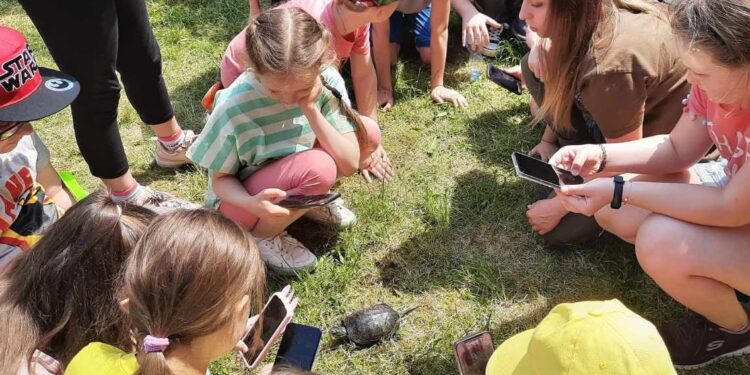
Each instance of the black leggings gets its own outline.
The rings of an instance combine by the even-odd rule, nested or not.
[[[105,179],[112,179],[124,175],[128,170],[128,164],[117,124],[117,112],[120,95],[120,87],[116,72],[119,72],[128,98],[144,123],[153,125],[165,122],[173,116],[173,111],[162,75],[161,58],[159,47],[153,35],[144,0],[19,0],[38,30],[59,68],[79,80],[81,85],[81,93],[71,106],[76,138],[80,151],[94,176]]]

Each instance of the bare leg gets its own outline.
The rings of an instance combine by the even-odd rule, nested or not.
[[[163,138],[169,137],[178,133],[181,129],[175,117],[173,116],[167,121],[161,124],[151,125],[151,127],[157,136]]]
[[[137,184],[137,182],[132,175],[130,171],[128,171],[123,175],[114,179],[102,179],[103,182],[108,189],[115,192],[128,190],[130,188],[135,184]]]
[[[400,44],[396,43],[390,43],[390,63],[393,67],[397,64],[400,50]]]
[[[430,47],[417,47],[417,50],[420,56],[421,61],[426,65],[430,65],[431,61],[431,52]]]
[[[635,244],[639,262],[643,268],[659,285],[666,292],[682,304],[720,326],[730,330],[739,330],[747,326],[749,317],[736,298],[735,289],[750,294],[750,278],[747,273],[750,268],[750,252],[746,246],[750,241],[750,226],[735,228],[724,228],[710,227],[692,224],[668,217],[653,214],[643,221],[637,232]]]
[[[290,225],[305,214],[308,210],[293,210],[291,215],[284,220],[278,221],[271,221],[259,220],[257,224],[251,232],[254,236],[263,238],[266,237],[272,237],[282,232]]]

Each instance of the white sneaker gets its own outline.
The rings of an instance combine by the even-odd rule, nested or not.
[[[309,251],[305,246],[291,236],[287,232],[283,232],[278,235],[270,238],[256,238],[256,244],[259,248],[261,257],[270,269],[280,274],[295,275],[296,273],[305,269],[310,269],[315,267],[317,260],[316,256]]]
[[[357,219],[355,213],[346,207],[343,199],[339,197],[328,204],[324,206],[315,207],[307,211],[305,217],[317,222],[341,228],[346,228],[355,224]]]
[[[184,137],[182,142],[172,149],[169,149],[162,144],[158,139],[155,139],[155,150],[154,158],[157,165],[166,168],[177,168],[187,164],[191,164],[192,162],[186,155],[187,150],[189,149],[198,137],[192,130],[183,130]]]
[[[493,28],[488,26],[489,39],[489,43],[483,48],[482,53],[485,56],[492,58],[496,57],[499,48],[501,37],[504,28]]]

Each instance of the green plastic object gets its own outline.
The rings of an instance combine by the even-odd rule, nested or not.
[[[76,201],[80,201],[90,194],[77,182],[77,181],[71,172],[64,171],[60,171],[59,176],[65,186],[68,190],[73,196]]]

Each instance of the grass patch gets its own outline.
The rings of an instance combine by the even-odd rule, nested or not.
[[[531,198],[534,186],[514,176],[509,156],[511,152],[528,150],[539,140],[540,131],[528,129],[527,96],[512,96],[483,78],[472,83],[466,52],[452,44],[446,84],[460,90],[471,103],[464,111],[433,104],[429,98],[429,70],[414,59],[401,60],[396,68],[395,106],[390,113],[380,114],[384,143],[399,174],[392,184],[367,184],[359,178],[346,179],[337,187],[360,219],[354,228],[338,233],[303,222],[292,228],[321,257],[317,271],[301,278],[271,278],[270,290],[291,282],[302,302],[294,320],[328,329],[337,324],[341,316],[378,302],[387,302],[398,310],[422,305],[404,320],[397,338],[365,350],[330,345],[331,337],[326,334],[315,370],[328,374],[456,374],[451,344],[458,338],[483,329],[491,331],[497,344],[513,334],[534,327],[557,302],[617,298],[656,324],[681,316],[685,312],[641,272],[630,247],[614,243],[555,251],[547,250],[526,224],[524,210]],[[218,78],[218,63],[230,39],[241,29],[247,17],[246,0],[152,0],[147,3],[163,55],[165,76],[179,121],[184,127],[200,131],[206,118],[198,102],[207,88]],[[127,100],[120,101],[120,126],[132,170],[140,181],[199,203],[206,188],[205,174],[195,170],[169,171],[152,166],[151,131],[143,125]],[[99,188],[99,182],[90,176],[76,146],[68,110],[34,124],[51,150],[53,163],[59,169],[72,171],[88,190]],[[22,30],[30,40],[41,65],[55,66],[33,26],[16,2],[0,0],[0,22]],[[750,372],[750,360],[735,358],[689,374],[737,374]],[[242,373],[242,368],[229,357],[211,366],[214,374]],[[507,43],[497,65],[509,65],[520,57],[518,44]]]

